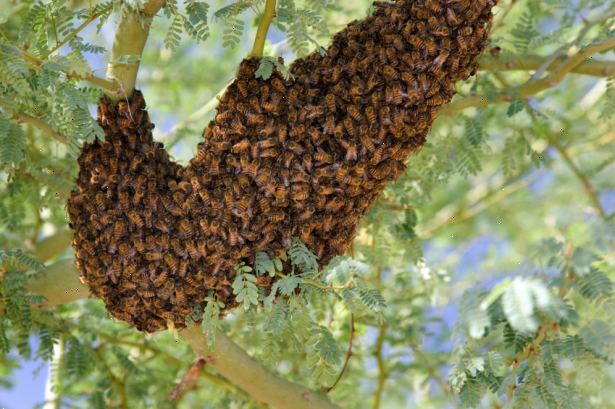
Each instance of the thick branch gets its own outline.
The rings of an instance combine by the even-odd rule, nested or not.
[[[506,71],[524,70],[526,71],[539,69],[546,61],[547,57],[532,54],[512,55],[504,55],[496,56],[485,54],[479,60],[480,70],[497,72]],[[615,74],[615,61],[585,59],[582,63],[570,70],[570,73],[580,74],[601,77],[608,77]],[[546,69],[546,71],[551,71],[557,68],[566,58],[560,57],[551,63]]]
[[[263,14],[262,19],[258,27],[252,51],[250,56],[257,57],[262,57],[266,38],[270,25],[275,15],[276,4],[276,0],[266,0],[265,9]]]
[[[314,409],[318,408],[329,409],[339,408],[321,395],[302,386],[288,381],[273,374],[246,353],[221,332],[216,332],[216,351],[209,350],[205,337],[200,327],[192,327],[181,331],[184,337],[198,355],[203,358],[223,376],[245,391],[255,400],[265,404],[274,409]]]
[[[108,96],[116,100],[121,98],[130,96],[135,87],[136,79],[142,53],[146,42],[153,17],[160,9],[164,3],[164,0],[149,0],[140,13],[133,12],[125,8],[122,12],[116,29],[114,42],[112,47],[111,58],[108,64],[107,73],[107,78],[111,80],[116,81],[119,85],[119,91],[115,92],[107,91]],[[130,57],[131,62],[121,62],[122,57],[126,58]]]

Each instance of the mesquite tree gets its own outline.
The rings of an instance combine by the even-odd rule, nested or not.
[[[607,407],[615,400],[609,368],[613,351],[612,297],[614,276],[612,119],[614,111],[615,2],[598,1],[397,0],[392,2],[266,1],[207,2],[166,0],[85,2],[67,1],[5,2],[0,22],[0,238],[0,348],[3,373],[32,356],[49,362],[45,403],[51,407],[270,407],[274,408],[395,407]]]

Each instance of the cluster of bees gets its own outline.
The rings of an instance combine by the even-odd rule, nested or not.
[[[410,153],[420,148],[440,106],[451,100],[455,81],[466,79],[477,70],[477,57],[487,44],[488,26],[495,0],[399,0],[394,3],[375,3],[374,15],[352,23],[336,35],[325,54],[314,53],[291,64],[291,77],[285,80],[276,70],[268,80],[254,78],[259,62],[255,59],[242,61],[236,79],[222,97],[214,120],[207,126],[195,157],[185,169],[170,161],[161,144],[154,142],[142,95],[137,91],[129,101],[116,104],[101,100],[98,119],[106,134],[106,140],[85,145],[79,159],[80,171],[77,190],[73,192],[68,207],[75,234],[74,245],[80,272],[94,294],[104,299],[111,314],[149,333],[171,325],[182,328],[185,316],[212,291],[230,308],[234,303],[231,287],[235,265],[242,261],[252,264],[256,253],[264,250],[272,257],[279,257],[289,248],[293,237],[298,237],[318,256],[321,266],[347,249],[354,237],[358,221],[390,181],[399,177],[406,169],[405,161]],[[266,293],[272,280],[259,281]]]

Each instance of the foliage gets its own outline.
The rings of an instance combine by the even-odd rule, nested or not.
[[[345,362],[348,341],[354,333],[353,351],[342,379],[328,395],[345,408],[370,407],[383,381],[382,407],[410,407],[607,408],[615,401],[613,297],[615,276],[614,165],[615,78],[572,74],[541,93],[522,98],[515,87],[541,75],[524,70],[486,70],[457,87],[459,101],[474,94],[491,103],[436,120],[426,146],[409,159],[406,175],[389,187],[359,225],[356,241],[348,253],[325,266],[296,238],[285,257],[275,259],[265,252],[239,266],[232,286],[241,306],[220,318],[221,303],[210,295],[188,315],[190,324],[201,324],[210,347],[215,348],[215,332],[222,331],[280,376],[316,389],[331,387]],[[169,404],[168,395],[195,359],[192,351],[170,331],[148,336],[108,317],[99,301],[90,298],[48,310],[32,308],[44,300],[27,290],[28,281],[53,262],[34,258],[36,244],[67,224],[64,204],[77,176],[76,156],[83,141],[103,136],[91,113],[101,91],[78,79],[91,74],[101,76],[110,42],[106,39],[122,9],[139,6],[143,1],[57,1],[0,2],[0,335],[0,388],[11,387],[10,374],[29,357],[50,368],[63,407],[161,407],[255,407],[244,393],[223,387],[210,369],[177,404]],[[188,1],[166,1],[164,12],[155,18],[141,65],[141,82],[158,137],[180,161],[191,157],[211,112],[201,110],[233,76],[239,60],[248,54],[264,1]],[[613,37],[613,18],[599,20],[615,7],[613,0],[500,1],[497,17],[511,6],[504,25],[496,21],[490,46],[498,46],[500,57],[523,62],[523,54],[560,57]],[[276,69],[284,73],[280,55],[287,63],[328,43],[331,34],[350,21],[364,16],[371,2],[332,2],[325,0],[280,0],[258,76],[266,78]],[[67,140],[60,143],[25,119],[26,115],[43,122]],[[268,294],[258,285],[265,280],[275,280]],[[592,58],[615,61],[612,51]],[[82,31],[74,31],[91,17],[93,21]],[[72,257],[70,248],[55,258]],[[504,104],[492,103],[503,93]]]

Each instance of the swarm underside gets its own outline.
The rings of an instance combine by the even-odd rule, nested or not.
[[[291,78],[285,81],[276,70],[268,80],[254,78],[258,60],[242,61],[236,79],[222,98],[215,118],[204,131],[205,140],[199,144],[196,156],[185,169],[171,161],[160,143],[154,143],[142,93],[135,92],[130,101],[117,104],[101,99],[98,118],[107,138],[85,145],[79,159],[80,171],[77,186],[68,203],[78,268],[93,294],[103,299],[112,315],[150,333],[170,325],[183,328],[186,315],[212,291],[229,307],[235,305],[231,287],[235,267],[241,260],[251,264],[257,251],[267,251],[274,258],[289,249],[293,237],[299,237],[319,258],[321,266],[345,251],[354,237],[357,224],[387,183],[403,174],[407,155],[421,147],[438,108],[452,99],[454,82],[468,78],[477,68],[476,59],[487,43],[488,25],[495,0],[468,1],[460,0],[399,0],[395,3],[375,3],[374,15],[351,23],[335,36],[324,56],[316,53],[291,64]],[[260,278],[258,283],[267,292],[272,280]]]

